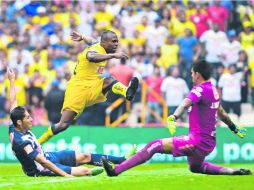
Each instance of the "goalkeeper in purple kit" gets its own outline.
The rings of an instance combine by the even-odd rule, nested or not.
[[[189,125],[190,127],[188,135],[154,140],[148,143],[143,149],[127,160],[118,165],[111,165],[106,158],[102,158],[103,165],[109,177],[110,176],[116,176],[125,171],[133,167],[141,164],[148,160],[156,153],[171,154],[175,157],[183,156],[187,156],[190,172],[214,175],[250,175],[252,171],[244,169],[238,169],[228,168],[210,163],[204,161],[206,156],[212,152],[216,144],[216,124],[217,116],[237,135],[242,139],[245,135],[246,129],[237,127],[231,120],[220,104],[220,99],[216,88],[212,85],[210,81],[211,70],[208,63],[202,60],[195,63],[192,68],[192,79],[195,85],[183,101],[181,105],[177,108],[173,115],[170,115],[167,120],[168,127],[171,134],[174,134],[176,129],[176,121],[182,114],[185,110],[189,110]]]

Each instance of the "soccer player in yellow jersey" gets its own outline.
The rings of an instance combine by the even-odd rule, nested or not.
[[[109,30],[107,30],[102,33],[100,43],[94,43],[95,41],[93,38],[81,35],[80,33],[74,31],[71,35],[73,41],[80,41],[84,40],[88,44],[94,44],[87,48],[82,52],[78,56],[78,62],[74,71],[74,73],[69,82],[66,89],[64,101],[62,109],[62,115],[59,123],[53,125],[38,139],[41,144],[45,142],[51,137],[68,128],[69,125],[75,120],[76,120],[86,107],[94,105],[94,104],[106,101],[106,96],[108,91],[112,90],[113,93],[123,95],[126,99],[130,101],[134,98],[139,82],[136,77],[132,78],[128,88],[111,76],[104,73],[104,68],[107,63],[106,61],[113,58],[120,59],[126,59],[129,57],[124,53],[120,52],[116,52],[118,45],[118,38],[116,34]]]

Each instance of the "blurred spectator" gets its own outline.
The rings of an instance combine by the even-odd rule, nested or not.
[[[227,29],[227,20],[229,16],[228,13],[227,9],[226,9],[222,6],[221,5],[221,1],[219,0],[214,0],[214,4],[209,6],[208,6],[207,10],[209,23],[211,27],[212,23],[217,23],[219,28],[219,30],[224,31],[228,30]]]
[[[129,43],[135,48],[137,52],[142,48],[145,43],[146,39],[142,36],[138,30],[136,30],[135,32],[134,30],[133,37],[129,39]]]
[[[110,2],[109,0],[109,4],[108,2],[106,6],[106,11],[111,13],[115,16],[119,15],[119,13],[121,9],[121,5],[119,1],[115,0],[111,0]]]
[[[236,64],[231,64],[228,69],[229,71],[229,73],[227,73],[223,74],[219,80],[219,81],[218,85],[221,93],[222,101],[222,105],[226,112],[229,113],[231,110],[232,109],[235,114],[239,116],[241,115],[241,82],[243,77],[243,73],[241,72],[237,72],[237,69]]]
[[[146,29],[144,33],[145,36],[147,40],[147,44],[152,50],[154,53],[157,48],[162,46],[165,42],[166,37],[168,36],[168,32],[166,27],[162,25],[161,26],[161,21],[162,20],[158,19],[155,21],[155,25],[151,25],[148,27]],[[155,39],[157,40],[154,40]]]
[[[250,83],[249,85],[250,77],[250,70],[248,64],[248,57],[245,51],[240,51],[239,54],[239,59],[236,65],[237,65],[237,71],[239,72],[243,72],[243,76],[241,84],[241,103],[247,103],[248,101],[248,94],[250,91],[250,87],[249,89]]]
[[[201,36],[204,32],[208,30],[208,17],[207,12],[203,10],[203,8],[202,4],[197,4],[196,7],[196,13],[192,15],[191,16],[190,18],[191,20],[195,25],[197,32],[197,36],[198,38],[201,37]]]
[[[213,71],[212,73],[215,78],[216,78],[216,68],[220,65],[222,64],[219,55],[221,54],[222,50],[222,43],[223,45],[226,41],[227,43],[227,38],[225,32],[221,31],[219,31],[219,27],[217,23],[215,23],[212,25],[212,29],[209,30],[203,33],[203,34],[200,38],[200,42],[203,44],[205,52],[205,60],[209,63],[211,64]]]
[[[168,106],[168,114],[173,114],[176,109],[180,104],[189,90],[186,81],[179,77],[180,74],[177,66],[172,66],[169,70],[167,77],[163,80],[161,87],[161,92],[162,92]]]
[[[235,30],[231,30],[227,32],[228,40],[223,43],[222,45],[221,54],[219,55],[222,61],[222,63],[226,68],[231,64],[236,64],[239,58],[239,53],[242,49],[242,47],[239,41],[237,41],[236,31]]]
[[[5,97],[6,91],[5,93],[5,89],[4,80],[5,80],[4,75],[0,75],[0,94],[1,92],[0,97],[0,124],[2,119],[3,121],[5,117],[6,118],[8,111],[9,110],[5,110],[5,105],[7,101]]]
[[[60,89],[59,88],[60,82],[57,80],[55,80],[51,83],[51,87],[45,98],[45,107],[47,111],[49,121],[51,122],[49,123],[55,123],[59,122],[61,115],[61,110],[64,99],[64,91]]]
[[[26,14],[29,16],[34,16],[38,15],[37,9],[41,6],[41,3],[38,1],[31,1],[29,4],[25,5],[24,9],[25,9]]]
[[[160,57],[158,61],[158,64],[164,68],[166,71],[171,65],[175,65],[179,63],[179,47],[175,42],[174,36],[170,35],[167,37],[167,41],[166,44],[162,45],[160,51]]]
[[[161,109],[158,98],[156,98],[150,91],[152,90],[159,95],[161,94],[160,90],[163,79],[160,75],[160,68],[157,66],[155,66],[154,69],[154,73],[146,78],[146,84],[148,85],[147,102],[147,106],[151,109],[155,111],[156,113],[160,115],[161,113]],[[157,124],[159,121],[153,117],[150,113],[149,111],[147,117],[147,122],[149,123],[153,122],[152,123],[156,122]]]
[[[61,68],[64,64],[65,64],[67,60],[66,57],[65,52],[62,48],[58,47],[54,49],[54,56],[52,60],[54,70],[55,69]]]
[[[31,107],[30,105],[31,114],[33,118],[33,125],[48,125],[48,119],[47,112],[44,107],[43,108],[42,102],[39,97],[35,94],[33,96],[32,94],[31,101]]]
[[[17,13],[16,11],[14,16],[18,24],[19,29],[18,27],[19,32],[20,31],[23,31],[26,24],[27,24],[28,20],[28,18],[26,14],[25,16],[25,12],[22,8],[22,10],[19,10]]]
[[[136,24],[135,26],[135,30],[139,32],[139,33],[143,35],[145,31],[149,25],[149,21],[147,16],[145,15],[141,17],[141,21]]]
[[[191,16],[195,14],[197,12],[197,8],[195,7],[196,5],[194,1],[190,0],[187,2],[186,12],[185,10],[187,20],[190,20]]]
[[[43,96],[43,87],[45,80],[45,78],[40,74],[38,70],[35,70],[33,74],[30,79],[30,85],[28,89],[29,99],[29,103],[33,102],[32,101],[32,98],[34,95],[38,97],[40,102],[41,100],[42,102]]]
[[[26,86],[27,89],[30,85],[30,79],[31,75],[29,73],[29,64],[26,64],[24,67],[24,71],[20,76],[21,79],[25,82]]]
[[[243,26],[244,30],[240,33],[240,41],[244,50],[246,50],[250,47],[248,46],[253,46],[252,43],[254,40],[254,32],[252,30],[252,25],[250,21],[245,21],[244,23],[243,21]]]
[[[36,52],[33,57],[34,62],[29,66],[29,75],[32,76],[36,69],[39,73],[42,73],[44,69],[45,71],[47,68],[47,67],[46,63],[41,60],[40,55],[38,52]]]
[[[179,54],[181,58],[181,61],[179,65],[180,67],[180,72],[182,77],[186,80],[189,87],[190,87],[191,83],[191,77],[189,77],[191,73],[191,69],[192,61],[196,61],[199,56],[198,54],[199,52],[197,49],[198,41],[196,37],[192,35],[192,33],[190,29],[186,28],[185,31],[185,36],[181,37],[178,39],[178,43],[180,50],[179,49]]]
[[[97,6],[97,10],[94,16],[95,22],[95,28],[101,30],[103,30],[111,28],[111,23],[114,18],[114,15],[110,14],[112,13],[110,12],[105,9],[106,7],[106,3],[102,1],[100,2],[98,2],[96,6]]]
[[[10,112],[10,105],[9,101],[7,101],[5,97],[1,96],[0,97],[0,124],[5,125],[5,126],[9,125],[10,119],[9,110]]]
[[[149,64],[147,64],[145,73],[144,77],[146,77],[152,75],[154,73],[155,67],[159,67],[160,69],[160,75],[163,77],[165,77],[166,73],[164,68],[158,65],[157,60],[158,62],[158,56],[154,54],[153,55],[151,58],[151,60]]]
[[[115,78],[126,86],[128,86],[129,83],[131,78],[133,77],[133,73],[134,73],[132,68],[130,66],[126,65],[126,61],[125,59],[121,59],[120,64],[117,65],[112,68],[110,72],[112,76],[116,77]]]
[[[16,68],[19,74],[22,74],[24,72],[24,68],[26,64],[30,64],[29,65],[33,63],[33,58],[31,52],[28,51],[25,47],[26,44],[21,42],[19,42],[16,47],[16,49],[14,48],[10,49],[9,54],[9,64],[11,68]]]
[[[52,13],[49,13],[48,16],[49,19],[48,22],[41,26],[42,31],[46,33],[47,35],[51,35],[55,33],[55,29],[57,24],[55,21],[54,16]]]
[[[125,33],[125,37],[127,38],[131,38],[133,35],[134,29],[135,31],[135,26],[136,20],[134,16],[134,12],[133,7],[128,7],[127,9],[123,9],[121,10],[121,14],[122,16],[120,17],[122,25],[123,29],[124,27]]]
[[[216,75],[214,79],[215,79],[216,83],[215,84],[218,84],[218,82],[222,74],[224,74],[225,70],[224,64],[223,66],[222,64],[220,65],[216,68]],[[214,85],[216,86],[218,85]]]
[[[144,77],[146,73],[145,74],[146,70],[146,64],[144,62],[144,57],[142,53],[139,53],[137,54],[132,58],[129,60],[128,59],[128,64],[131,64],[129,65],[133,68],[134,74],[132,74],[139,77],[137,78],[142,78]]]
[[[27,102],[27,95],[26,88],[28,84],[24,80],[24,79],[19,76],[18,71],[18,70],[14,68],[15,76],[16,76],[14,84],[16,92],[17,101],[18,105],[22,106],[26,106]],[[8,95],[9,93],[10,88],[9,90],[10,84],[9,86],[9,82],[6,78],[5,83],[5,85],[7,92]],[[8,97],[10,96],[6,96],[6,98]]]
[[[186,27],[187,28],[188,28],[192,31],[193,35],[197,36],[196,35],[196,33],[197,33],[195,25],[190,21],[189,22],[186,18],[186,13],[183,11],[179,11],[178,16],[177,18],[173,18],[172,21],[172,31],[171,31],[173,35],[177,37],[177,38],[184,35]]]

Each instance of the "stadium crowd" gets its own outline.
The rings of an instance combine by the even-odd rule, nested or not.
[[[169,108],[169,114],[173,112],[180,103],[192,85],[190,74],[191,64],[201,57],[211,64],[213,71],[212,82],[220,89],[222,104],[226,111],[231,111],[240,117],[242,103],[254,104],[254,1],[221,1],[217,0],[190,1],[186,0],[178,1],[147,0],[133,1],[115,0],[105,1],[82,1],[60,0],[46,1],[20,0],[18,1],[1,1],[0,14],[0,125],[9,124],[9,112],[8,97],[9,85],[5,75],[7,66],[15,70],[17,78],[15,82],[18,104],[29,109],[32,116],[34,125],[45,125],[58,122],[67,82],[75,69],[77,56],[87,45],[83,43],[72,42],[69,35],[73,31],[78,31],[83,34],[98,39],[102,31],[108,29],[113,31],[118,35],[121,49],[129,54],[130,58],[126,60],[109,60],[106,70],[127,86],[131,76],[137,76],[142,79],[154,90],[164,98]],[[99,125],[104,125],[105,111],[110,102],[105,102],[86,109],[76,124]],[[162,110],[157,99],[148,90],[147,97],[147,105],[161,114]],[[147,122],[158,122],[148,113]],[[133,104],[139,104],[141,95],[137,95]],[[94,114],[98,116],[93,119]]]

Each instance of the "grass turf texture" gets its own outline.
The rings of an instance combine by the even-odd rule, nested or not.
[[[5,190],[10,189],[42,189],[53,190],[57,189],[62,190],[78,189],[79,188],[91,190],[95,189],[112,190],[128,189],[133,190],[174,190],[178,189],[185,190],[217,190],[215,189],[232,190],[237,189],[246,190],[253,189],[254,175],[248,176],[215,176],[198,174],[194,174],[189,171],[186,164],[147,164],[139,166],[124,173],[117,177],[107,177],[105,172],[98,176],[92,177],[78,177],[74,178],[52,177],[40,177],[34,178],[25,176],[23,173],[19,164],[0,164],[0,188]],[[242,167],[250,169],[253,173],[254,169],[254,164],[233,164],[225,166],[236,167],[234,168]]]

